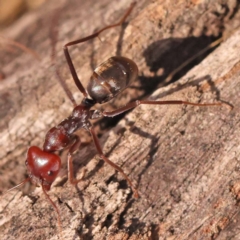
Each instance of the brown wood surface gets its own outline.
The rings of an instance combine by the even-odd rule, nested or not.
[[[86,86],[92,68],[114,54],[121,54],[133,59],[139,65],[139,78],[135,84],[105,108],[112,109],[135,98],[146,96],[152,92],[151,99],[165,100],[176,99],[203,103],[221,101],[234,105],[232,112],[226,107],[156,106],[141,106],[124,116],[116,126],[102,134],[100,141],[107,156],[124,169],[139,189],[140,199],[134,199],[131,190],[121,176],[95,156],[96,152],[92,143],[78,151],[74,156],[76,175],[80,177],[83,167],[87,170],[83,179],[75,189],[66,182],[66,152],[62,153],[63,169],[50,192],[50,196],[60,209],[63,232],[59,233],[55,212],[45,198],[40,188],[31,188],[27,185],[23,187],[24,195],[20,189],[3,196],[0,200],[0,239],[181,239],[240,239],[240,202],[240,146],[239,142],[240,130],[240,29],[240,15],[238,1],[155,1],[139,0],[136,7],[129,18],[128,25],[122,30],[113,29],[101,36],[102,42],[96,40],[70,49],[79,75]],[[4,191],[26,178],[25,164],[25,155],[28,147],[32,145],[42,146],[45,134],[49,128],[55,125],[70,114],[72,106],[57,81],[51,68],[50,55],[51,49],[49,35],[50,19],[55,8],[63,5],[63,1],[48,1],[42,8],[25,16],[1,34],[18,41],[33,49],[40,54],[42,61],[38,62],[24,52],[1,51],[0,64],[6,78],[0,83],[0,189]],[[129,0],[116,1],[104,0],[102,1],[68,1],[61,14],[59,26],[59,38],[57,46],[58,64],[64,77],[72,90],[79,103],[82,97],[75,87],[67,68],[61,47],[68,41],[85,36],[102,27],[118,20],[129,6]],[[226,40],[204,59],[198,58],[195,62],[196,66],[184,69],[178,75],[183,77],[173,84],[157,89],[157,86],[164,85],[163,79],[184,61],[205,47],[222,34]]]

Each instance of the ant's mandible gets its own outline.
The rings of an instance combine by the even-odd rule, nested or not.
[[[79,180],[74,179],[72,159],[73,154],[79,147],[81,143],[80,138],[74,134],[78,129],[83,128],[90,132],[94,143],[100,158],[110,165],[124,177],[132,189],[135,199],[139,196],[138,192],[129,178],[120,167],[107,158],[104,154],[90,120],[105,117],[113,117],[143,104],[163,105],[168,104],[180,104],[198,106],[219,106],[223,103],[207,103],[201,104],[178,100],[164,101],[138,100],[130,103],[123,107],[111,112],[95,110],[90,109],[97,103],[101,104],[109,101],[124,90],[132,82],[138,77],[138,68],[135,62],[125,57],[119,56],[111,57],[96,68],[93,73],[89,82],[86,90],[83,86],[77,75],[76,71],[69,53],[68,47],[84,42],[99,36],[104,30],[118,26],[122,24],[130,13],[136,3],[134,2],[119,22],[105,27],[91,35],[65,44],[63,48],[67,63],[74,81],[76,85],[84,97],[80,105],[77,105],[72,95],[61,78],[57,68],[56,73],[60,82],[69,98],[73,104],[74,108],[70,116],[62,121],[56,126],[52,128],[47,132],[42,150],[36,146],[31,146],[28,150],[26,164],[27,170],[29,177],[19,184],[8,191],[20,186],[30,181],[34,184],[41,186],[45,195],[57,212],[59,225],[60,225],[60,214],[58,209],[47,193],[50,189],[52,184],[57,176],[61,167],[61,160],[59,156],[53,153],[64,149],[68,149],[68,177],[71,184],[77,184]]]

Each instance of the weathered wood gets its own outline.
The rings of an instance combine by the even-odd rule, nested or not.
[[[240,234],[239,229],[239,172],[240,150],[239,144],[240,68],[240,31],[235,29],[240,23],[238,4],[234,1],[194,1],[190,4],[173,1],[142,1],[138,2],[123,33],[121,54],[131,58],[138,64],[140,72],[136,87],[143,83],[151,89],[151,83],[156,87],[179,64],[211,42],[212,38],[222,33],[223,27],[228,28],[227,39],[205,59],[175,83],[159,89],[152,94],[151,99],[179,99],[197,102],[225,101],[234,105],[232,112],[227,107],[141,106],[125,116],[112,130],[104,134],[101,140],[104,152],[124,169],[138,187],[141,196],[138,200],[133,199],[131,191],[124,180],[111,168],[94,157],[96,153],[92,144],[75,153],[76,173],[80,176],[83,164],[87,171],[83,180],[78,185],[77,189],[66,184],[66,165],[50,192],[52,199],[57,203],[60,210],[63,228],[62,239],[215,239],[238,239]],[[3,70],[9,76],[0,84],[1,104],[0,188],[5,189],[24,179],[24,161],[27,148],[31,145],[41,146],[46,132],[52,126],[59,122],[69,114],[72,107],[58,84],[50,67],[50,42],[48,36],[49,24],[44,16],[47,8],[49,17],[56,3],[48,2],[42,9],[27,16],[31,20],[26,30],[22,21],[5,32],[39,52],[43,58],[41,64],[32,61],[31,57],[19,54],[11,63],[7,64],[8,56],[3,61]],[[0,199],[0,239],[56,239],[60,236],[57,225],[56,215],[38,187],[30,194],[23,196],[20,190],[8,194]],[[129,5],[128,1],[91,1],[82,1],[77,5],[73,1],[64,8],[59,29],[60,33],[58,49],[67,41],[91,34],[93,30],[118,19]],[[79,46],[71,51],[81,79],[86,85],[91,72],[90,62],[96,64],[101,62],[114,53],[117,49],[118,33],[115,29],[106,33],[102,38],[105,42],[96,41]],[[81,97],[71,81],[62,52],[58,50],[58,63],[61,67],[61,71],[79,101]],[[130,100],[130,94],[135,98],[147,94],[141,88],[138,94],[135,88],[131,88],[112,104],[111,108]],[[23,30],[24,35],[14,35],[14,28]],[[161,76],[161,67],[165,71]]]

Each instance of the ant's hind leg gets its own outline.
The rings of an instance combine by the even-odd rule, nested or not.
[[[110,112],[104,111],[102,113],[103,116],[108,117],[113,117],[125,112],[132,109],[136,108],[137,106],[145,104],[146,105],[188,105],[204,107],[211,106],[221,106],[224,104],[220,102],[212,103],[195,103],[186,101],[178,100],[161,101],[147,100],[137,100],[135,101],[130,103],[123,107],[122,107]]]
[[[82,94],[83,94],[86,99],[88,95],[77,74],[71,58],[69,52],[68,47],[84,42],[97,37],[104,31],[108,29],[122,25],[123,23],[131,12],[133,8],[136,4],[136,2],[133,2],[122,18],[117,23],[110,25],[109,25],[90,35],[86,37],[73,41],[66,43],[63,47],[63,49],[68,66],[75,84]]]

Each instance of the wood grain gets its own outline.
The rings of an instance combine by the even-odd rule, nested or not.
[[[177,99],[203,103],[221,101],[234,105],[232,112],[226,107],[156,106],[141,106],[124,116],[119,123],[101,136],[101,143],[104,151],[110,159],[122,167],[138,187],[141,197],[135,200],[126,182],[111,168],[95,157],[96,152],[92,144],[79,150],[74,156],[77,177],[81,174],[83,165],[87,171],[83,180],[78,185],[76,189],[66,183],[66,153],[62,154],[63,170],[49,194],[60,209],[63,228],[62,235],[60,235],[55,214],[39,188],[29,193],[29,186],[24,187],[26,196],[19,190],[13,191],[0,199],[0,239],[199,239],[239,239],[239,195],[240,183],[239,172],[240,150],[239,143],[240,55],[239,7],[236,1],[143,1],[138,1],[137,6],[129,18],[129,23],[120,33],[120,47],[118,30],[112,30],[101,36],[102,42],[97,40],[72,49],[71,53],[79,75],[85,85],[91,73],[91,66],[99,64],[110,56],[119,53],[133,59],[139,66],[139,78],[133,86],[107,107],[111,109],[136,98],[145,96],[154,90],[150,98],[156,100]],[[10,54],[2,53],[1,67],[7,77],[0,85],[1,101],[0,189],[5,190],[24,179],[25,169],[24,165],[26,150],[31,145],[41,146],[47,130],[69,115],[72,107],[55,78],[50,62],[49,20],[57,2],[50,1],[37,11],[26,16],[3,33],[38,51],[42,57],[41,63],[34,62],[30,56],[20,53]],[[113,1],[105,0],[100,2],[90,1],[69,1],[61,15],[61,21],[59,25],[58,62],[62,74],[79,102],[82,97],[75,88],[70,76],[60,47],[68,41],[90,34],[96,29],[118,20],[129,5],[129,1]],[[156,90],[158,85],[164,85],[164,78],[185,60],[222,34],[226,36],[226,40],[204,59],[200,58],[192,65],[179,73],[180,79],[176,82]]]

